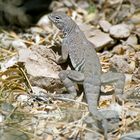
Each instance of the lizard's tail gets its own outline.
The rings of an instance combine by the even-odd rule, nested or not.
[[[98,103],[100,92],[100,87],[101,83],[99,79],[98,81],[99,77],[98,79],[96,74],[95,78],[92,77],[88,78],[86,77],[84,81],[84,89],[86,97],[87,103],[88,103],[89,113],[90,111],[92,115],[95,116],[97,112],[97,116],[99,114],[97,109]]]
[[[97,76],[99,75],[95,75],[93,79],[93,76],[92,76],[89,78],[85,78],[84,83],[84,87],[86,98],[88,105],[89,111],[93,116],[93,118],[99,121],[99,123],[100,121],[104,132],[105,140],[107,137],[107,121],[102,114],[98,111],[97,106],[98,106],[98,102],[100,94],[101,82],[99,77]]]

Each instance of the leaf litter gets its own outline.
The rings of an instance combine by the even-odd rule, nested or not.
[[[78,86],[77,89],[83,93],[74,100],[67,99],[63,100],[58,100],[53,97],[63,92],[67,92],[58,77],[59,71],[63,69],[70,69],[70,67],[66,65],[61,67],[54,62],[60,54],[60,50],[62,38],[61,34],[48,20],[47,14],[38,23],[39,26],[32,27],[23,32],[24,31],[18,32],[1,30],[0,35],[0,62],[1,66],[0,75],[0,101],[1,103],[0,124],[3,129],[3,138],[9,138],[15,133],[17,133],[17,137],[21,137],[22,132],[24,132],[23,139],[32,139],[45,140],[60,139],[64,140],[71,139],[98,139],[103,140],[103,135],[97,132],[98,128],[96,126],[92,126],[86,119],[88,116],[88,112],[87,105],[84,100],[83,91]],[[99,104],[101,110],[110,109],[119,112],[120,121],[115,126],[108,134],[109,139],[113,140],[140,137],[140,109],[140,87],[139,83],[140,79],[140,61],[139,57],[140,53],[140,31],[139,10],[140,6],[139,2],[130,0],[121,0],[104,2],[100,0],[93,3],[93,7],[89,4],[93,1],[85,1],[81,0],[77,2],[66,0],[60,1],[52,1],[52,10],[62,10],[68,13],[72,17],[85,33],[88,39],[95,44],[102,66],[103,73],[111,70],[125,73],[126,79],[124,94],[125,103],[120,106],[112,102],[113,98],[109,93],[114,93],[114,88],[112,85],[102,86],[102,92],[106,92],[106,96],[101,96]],[[2,106],[7,106],[5,111]],[[9,115],[7,109],[11,110]],[[125,22],[125,27],[121,27]],[[122,31],[118,35],[118,30]],[[131,28],[126,27],[126,26],[133,27]]]

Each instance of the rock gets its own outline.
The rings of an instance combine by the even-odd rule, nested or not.
[[[36,45],[38,46],[33,46],[30,48],[25,49],[21,49],[18,51],[19,57],[18,63],[19,62],[25,63],[24,64],[26,69],[29,76],[30,81],[32,85],[33,86],[37,86],[47,90],[48,91],[52,92],[57,91],[57,93],[62,93],[60,88],[62,88],[62,85],[60,80],[59,79],[58,74],[61,68],[54,62],[51,60],[55,60],[55,57],[51,49],[46,48],[46,46],[40,45]]]
[[[136,140],[140,139],[140,131],[134,131],[136,132],[127,133],[121,136],[122,137],[118,140]]]
[[[11,46],[12,45],[16,50],[24,48],[25,50],[27,48],[26,44],[20,39],[16,39],[12,42]]]
[[[130,74],[134,72],[135,66],[135,64],[133,67],[129,60],[129,57],[126,56],[114,55],[110,60],[113,67],[114,68],[118,71],[121,72],[125,73],[129,73]]]
[[[53,78],[49,77],[45,77],[41,76],[42,77],[36,77],[38,76],[35,77],[31,76],[33,77],[29,77],[31,78],[29,79],[32,85],[32,86],[36,86],[46,90],[52,93],[55,92],[59,94],[63,92],[64,88],[63,90],[63,86],[60,80],[60,79]],[[42,91],[42,92],[46,93],[43,91]],[[36,91],[37,93],[37,90]]]
[[[68,7],[72,7],[73,6],[72,2],[68,1],[69,0],[65,0],[63,1],[67,8]]]
[[[116,41],[112,38],[111,38],[109,34],[105,33],[98,29],[94,28],[89,25],[85,24],[79,24],[80,29],[83,31],[88,40],[92,42],[95,46],[95,48],[97,51],[103,49],[105,47],[110,47],[114,45]]]
[[[24,49],[20,49],[18,53],[19,53],[19,62],[24,62],[26,70],[27,70],[27,73],[35,77],[42,76],[46,77],[57,78],[58,80],[58,75],[59,71],[58,70],[60,67],[55,63],[50,60],[50,61],[47,59],[52,58],[54,61],[55,59],[53,55],[53,54],[50,49],[45,48],[45,46],[41,46],[41,45],[39,46],[34,47],[36,46],[31,47],[33,48]]]
[[[133,74],[125,74],[125,85],[127,85],[131,84],[132,80]]]
[[[1,47],[7,49],[11,46],[12,40],[8,38],[8,36],[3,33],[0,33],[0,39]]]
[[[107,21],[105,20],[100,20],[99,23],[101,29],[105,32],[109,32],[109,28],[110,29],[112,25]]]
[[[89,41],[90,41],[95,45],[96,49],[96,50],[100,50],[106,47],[109,47],[115,44],[115,42],[109,35],[109,34],[101,32],[100,30],[94,30],[93,33],[94,35],[92,37],[88,37]]]
[[[128,38],[125,43],[128,45],[133,46],[133,45],[137,45],[138,41],[137,37],[135,36],[137,35],[131,34]]]
[[[25,94],[26,95],[22,95],[22,94],[18,96],[17,99],[18,102],[23,102],[21,103],[25,102],[28,102],[30,98],[29,96]]]
[[[123,55],[124,54],[126,50],[122,44],[118,44],[120,45],[115,46],[112,51],[114,53],[119,55]]]
[[[8,60],[4,61],[5,62],[0,62],[1,69],[1,73],[3,70],[3,72],[7,70],[8,68],[13,66],[14,65],[18,62],[18,59],[16,55],[14,56]]]
[[[119,25],[115,25],[110,28],[109,32],[111,36],[117,39],[123,39],[129,37],[130,33],[132,29],[133,28],[128,25],[124,24],[117,24]]]
[[[50,30],[49,23],[51,22],[49,20],[47,15],[44,15],[43,17],[41,17],[41,19],[38,21],[38,23],[37,23],[41,27],[47,31],[49,31]],[[42,30],[40,28],[38,28],[37,29],[34,27],[32,30]],[[39,32],[40,32],[40,31]],[[42,32],[42,31],[41,31]]]

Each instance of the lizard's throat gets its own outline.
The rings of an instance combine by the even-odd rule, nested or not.
[[[74,29],[75,28],[75,24],[71,25],[68,24],[66,27],[66,29],[65,27],[62,31],[64,35],[64,37],[68,36]]]

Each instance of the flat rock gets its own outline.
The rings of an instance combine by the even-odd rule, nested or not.
[[[84,24],[79,24],[80,29],[83,31],[88,40],[94,44],[95,45],[95,49],[98,51],[104,48],[105,47],[110,47],[114,45],[115,44],[115,40],[112,38],[111,38],[109,34],[105,33],[100,30],[96,28],[91,27],[90,25]]]
[[[58,65],[50,60],[48,59],[51,58],[54,60],[55,60],[53,53],[49,50],[51,49],[46,49],[45,46],[41,46],[41,45],[39,46],[34,47],[36,46],[34,46],[30,48],[26,49],[21,49],[18,51],[19,57],[19,62],[24,62],[26,70],[27,70],[27,73],[34,77],[38,77],[43,76],[49,78],[47,77],[56,78],[58,79],[58,75],[60,68]]]
[[[13,47],[14,48],[17,50],[22,49],[22,48],[25,49],[27,48],[26,44],[22,41],[24,40],[19,39],[15,39],[14,42],[13,40],[11,44]]]
[[[126,44],[131,46],[136,45],[137,45],[138,41],[137,37],[135,37],[137,36],[133,34],[131,35],[130,35],[126,41]]]
[[[100,20],[99,23],[101,29],[105,32],[109,32],[109,28],[110,29],[112,25],[107,21],[105,20]]]
[[[110,46],[114,45],[115,41],[109,36],[110,35],[99,30],[94,30],[93,32],[93,36],[89,37],[88,36],[89,41],[91,41],[95,46],[97,51],[102,49],[106,47],[110,47]]]
[[[117,24],[119,25],[115,25],[110,28],[109,32],[111,36],[117,39],[123,39],[129,37],[130,33],[132,29],[132,27],[128,25],[124,24]]]

